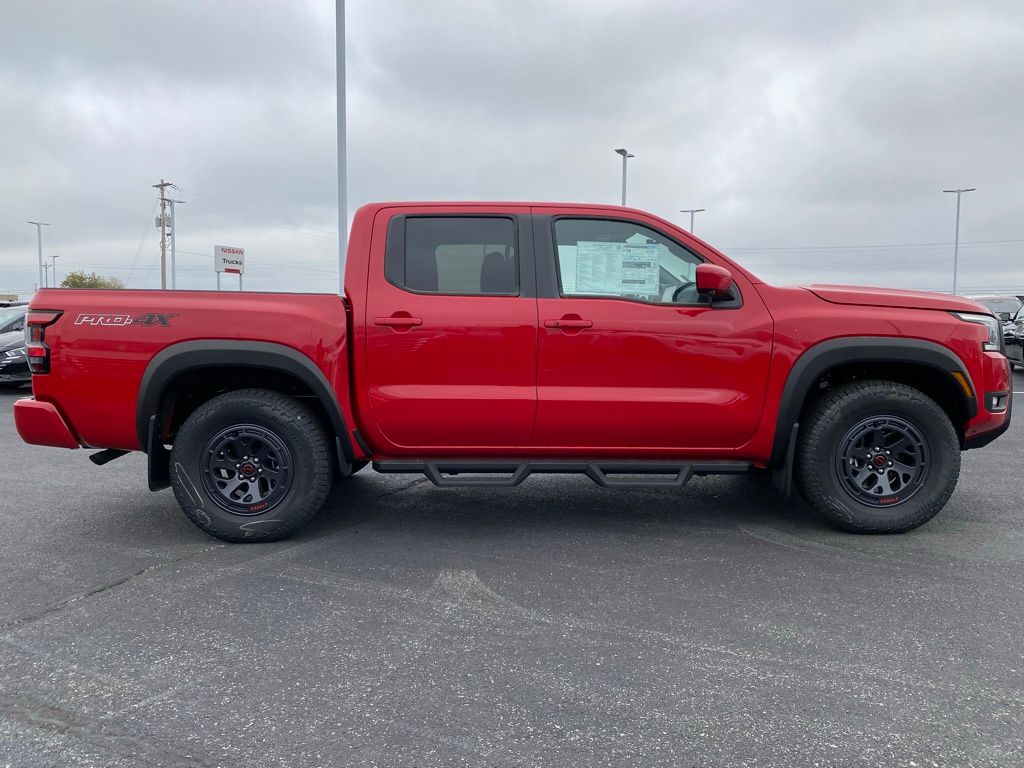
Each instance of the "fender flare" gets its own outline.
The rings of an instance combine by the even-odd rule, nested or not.
[[[159,430],[154,434],[153,420],[158,417],[167,385],[178,375],[184,372],[209,367],[239,367],[260,368],[287,373],[302,382],[316,397],[330,420],[345,461],[351,463],[354,459],[347,425],[334,390],[324,374],[308,356],[290,347],[278,343],[221,339],[207,339],[176,343],[163,349],[150,360],[141,381],[137,399],[136,423],[140,448],[148,453],[153,453],[151,443],[160,438]]]
[[[961,373],[973,388],[973,382],[962,360],[949,349],[934,342],[918,339],[864,336],[837,338],[818,343],[802,353],[790,370],[782,393],[769,466],[789,473],[792,453],[790,443],[796,439],[796,430],[803,405],[814,384],[828,369],[850,362],[877,363],[909,363],[927,366],[948,376],[955,372]],[[973,395],[969,398],[964,396],[968,417],[973,418],[977,413],[977,397]]]

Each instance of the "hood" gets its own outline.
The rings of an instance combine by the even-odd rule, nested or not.
[[[23,331],[14,331],[11,332],[0,334],[0,351],[2,351],[16,347],[24,346],[25,341],[25,336]]]
[[[838,304],[970,312],[974,313],[991,314],[990,310],[980,304],[960,296],[920,291],[878,288],[871,287],[815,284],[805,288],[825,301]]]

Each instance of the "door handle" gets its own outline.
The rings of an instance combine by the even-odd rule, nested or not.
[[[374,318],[374,324],[380,326],[385,326],[393,328],[397,330],[407,330],[413,327],[421,325],[423,322],[421,318],[413,317],[406,313],[396,314],[386,317],[378,317]]]
[[[544,321],[544,326],[549,328],[570,329],[582,329],[592,327],[593,323],[589,320],[581,319],[577,317],[565,317],[558,319],[550,319]]]

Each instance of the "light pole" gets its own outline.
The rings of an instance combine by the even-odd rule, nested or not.
[[[700,208],[702,209],[683,209],[679,212],[690,213],[690,226],[689,230],[690,234],[694,234],[694,216],[696,212],[705,212],[707,209]]]
[[[50,224],[43,222],[30,221],[26,223],[34,224],[37,228],[37,242],[38,264],[38,283],[40,287],[44,287],[44,268],[42,255],[41,234],[41,226],[48,226]]]
[[[336,0],[336,74],[337,130],[338,194],[339,260],[339,294],[343,296],[348,235],[347,223],[347,159],[346,136],[346,90],[345,67],[345,0]]]
[[[976,188],[960,188],[956,189],[947,189],[942,191],[945,193],[956,193],[956,214],[954,252],[953,281],[952,292],[956,295],[957,289],[958,255],[959,235],[960,209],[961,195],[966,192],[975,191]]]
[[[624,147],[613,150],[622,157],[622,179],[621,202],[622,207],[626,205],[627,175],[627,160],[636,156],[630,153]]]
[[[60,255],[52,255],[48,257],[52,260],[52,267],[53,287],[58,287],[56,268],[56,259],[60,257]]]
[[[43,264],[44,274],[43,283],[43,287],[49,287],[49,274],[50,264],[45,263]]]

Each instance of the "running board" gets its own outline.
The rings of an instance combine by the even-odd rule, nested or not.
[[[718,474],[741,474],[750,471],[752,464],[748,462],[730,461],[690,462],[640,461],[592,461],[532,460],[524,461],[502,460],[487,461],[438,459],[418,461],[392,460],[374,462],[373,467],[377,472],[423,474],[437,487],[516,487],[532,474],[584,474],[600,486],[608,488],[671,487],[682,487],[694,476]],[[478,475],[464,478],[460,475]]]

